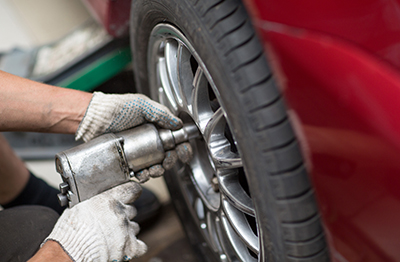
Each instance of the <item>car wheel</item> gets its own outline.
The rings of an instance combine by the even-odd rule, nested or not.
[[[324,261],[330,259],[314,195],[298,144],[287,116],[285,105],[245,9],[240,1],[230,0],[134,0],[132,4],[131,21],[131,40],[134,72],[139,90],[166,105],[185,122],[196,124],[202,137],[190,141],[194,151],[194,159],[187,165],[180,163],[165,175],[171,198],[198,258],[203,261]]]

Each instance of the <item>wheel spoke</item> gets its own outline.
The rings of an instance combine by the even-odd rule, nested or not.
[[[179,65],[178,56],[178,43],[175,41],[168,41],[165,45],[164,52],[166,68],[166,72],[165,81],[168,81],[168,86],[163,86],[166,94],[169,100],[173,100],[178,105],[182,106],[183,102],[179,89],[178,72],[178,63]]]
[[[184,196],[187,205],[192,207],[190,211],[192,215],[203,235],[214,251],[219,253],[222,252],[221,246],[219,245],[218,238],[216,234],[215,224],[216,216],[214,212],[210,212],[206,207],[202,199],[202,198],[194,188],[195,186],[192,182],[179,180],[181,181],[179,183],[182,190],[186,192],[185,197]],[[185,172],[184,169],[181,169],[182,172]]]
[[[219,207],[220,200],[219,193],[214,191],[211,185],[211,180],[213,176],[214,171],[210,164],[204,161],[207,154],[206,152],[200,153],[202,148],[203,147],[197,147],[197,145],[193,143],[192,147],[198,154],[194,156],[191,162],[191,177],[190,175],[191,182],[197,190],[198,195],[202,198],[204,203],[209,210],[217,211]]]
[[[250,255],[249,251],[247,247],[238,236],[235,231],[231,226],[228,220],[224,214],[221,214],[220,227],[219,226],[218,231],[220,238],[220,242],[226,254],[229,254],[228,260],[233,261],[237,261],[237,259],[231,257],[233,252],[240,261],[252,262],[256,262],[257,259]]]
[[[236,154],[228,150],[225,147],[214,151],[212,157],[215,165],[217,169],[233,169],[242,167],[242,161],[240,157]]]
[[[235,252],[233,248],[231,243],[229,243],[231,240],[225,229],[225,227],[223,221],[223,214],[220,214],[216,221],[216,230],[221,247],[223,252],[221,253],[220,254],[220,261],[228,261],[230,262],[234,261],[238,261],[237,260],[234,256]],[[222,213],[224,212],[219,212]]]
[[[210,104],[208,92],[208,81],[204,73],[203,69],[199,66],[196,71],[193,81],[193,87],[194,87],[192,95],[193,106],[192,110],[194,119],[198,124],[201,132],[204,132],[205,127],[207,123],[213,114]]]
[[[190,112],[192,112],[192,94],[194,79],[194,73],[192,73],[197,71],[198,66],[190,52],[186,47],[186,46],[179,42],[178,49],[177,57],[178,65],[178,77],[179,91],[182,98],[181,107],[186,108]]]
[[[175,101],[171,86],[170,80],[168,76],[168,72],[165,58],[160,58],[158,63],[158,67],[157,69],[159,73],[160,81],[160,89],[162,93],[160,93],[161,97],[160,96],[160,101],[171,109],[173,113],[176,113],[178,109],[177,105]]]
[[[197,198],[194,202],[194,208],[196,212],[197,216],[200,221],[201,224],[201,221],[205,219],[205,212],[204,207],[202,203],[201,198]]]
[[[207,218],[207,226],[208,224],[207,231],[208,235],[211,246],[215,253],[222,253],[222,248],[219,243],[216,229],[215,225],[216,223],[216,216],[210,212],[208,212],[207,215],[206,220]]]
[[[233,206],[234,205],[239,210],[252,216],[255,216],[255,213],[253,203],[251,199],[240,184],[237,172],[230,172],[226,174],[218,174],[219,182],[219,188],[226,196]]]
[[[257,254],[259,253],[259,249],[258,238],[253,232],[244,214],[234,207],[225,199],[223,199],[222,202],[223,209],[229,221],[229,227],[225,224],[226,229],[230,230],[232,227],[236,233],[236,237],[240,239],[240,241],[234,241],[237,242],[244,242],[247,246],[250,249]]]
[[[223,140],[226,140],[224,136],[224,132],[226,123],[226,121],[224,117],[224,113],[222,108],[219,108],[212,116],[209,120],[205,128],[204,133],[204,138],[207,144]]]
[[[204,137],[206,141],[209,146],[210,151],[214,164],[217,169],[224,169],[228,168],[231,169],[238,168],[242,167],[242,161],[238,154],[231,151],[231,145],[225,136],[226,121],[224,115],[222,108],[219,108],[213,115],[208,122],[205,128],[204,133]]]

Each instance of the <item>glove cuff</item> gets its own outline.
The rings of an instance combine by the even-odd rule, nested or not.
[[[98,235],[99,232],[96,232],[93,227],[88,226],[84,224],[71,221],[66,221],[61,217],[50,234],[45,240],[42,245],[49,240],[57,241],[64,250],[73,260],[78,262],[85,261],[102,261],[106,256],[105,251],[101,247],[102,242]]]
[[[81,122],[75,135],[75,139],[78,140],[81,138],[86,142],[95,137],[103,133],[104,133],[105,129],[109,126],[111,121],[110,116],[111,116],[110,112],[113,112],[115,109],[115,95],[105,94],[101,92],[94,92],[91,101]]]

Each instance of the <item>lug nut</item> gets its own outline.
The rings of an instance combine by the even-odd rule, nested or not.
[[[214,192],[219,192],[219,186],[218,179],[215,175],[211,180],[211,187],[213,188]]]

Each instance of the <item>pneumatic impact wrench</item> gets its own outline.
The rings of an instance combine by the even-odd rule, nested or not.
[[[61,176],[63,181],[60,185],[61,192],[58,196],[60,204],[63,206],[67,205],[71,207],[82,201],[90,198],[106,190],[135,178],[141,182],[140,177],[136,177],[138,171],[156,164],[160,164],[163,160],[165,156],[165,152],[174,148],[178,144],[189,140],[198,136],[199,132],[195,125],[186,125],[181,129],[174,131],[163,129],[158,130],[153,124],[145,124],[135,128],[117,133],[110,133],[102,135],[86,143],[77,146],[68,150],[61,152],[56,155],[56,170]]]

